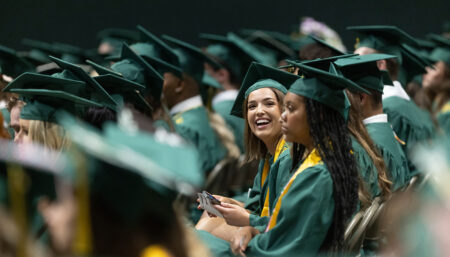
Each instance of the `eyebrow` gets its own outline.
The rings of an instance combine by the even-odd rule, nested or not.
[[[272,100],[276,100],[275,99],[274,97],[267,97],[263,99],[261,100],[263,101]],[[248,103],[253,103],[257,101],[255,100],[251,100],[253,101],[249,101]]]

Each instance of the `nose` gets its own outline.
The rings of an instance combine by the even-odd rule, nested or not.
[[[256,115],[258,116],[262,116],[264,113],[264,109],[262,104],[258,104],[256,108]]]
[[[281,123],[286,122],[286,111],[287,110],[283,111],[281,115],[279,120],[280,120]]]

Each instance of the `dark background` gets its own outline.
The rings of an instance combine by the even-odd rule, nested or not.
[[[331,1],[245,0],[238,1],[190,0],[181,1],[157,0],[124,1],[112,0],[71,1],[58,0],[44,0],[22,1],[0,0],[0,20],[1,44],[18,49],[23,49],[20,43],[21,38],[26,37],[49,42],[56,41],[77,45],[85,48],[96,47],[96,32],[107,27],[134,28],[139,23],[155,34],[169,34],[199,45],[202,41],[197,38],[198,32],[205,32],[221,34],[241,28],[255,28],[280,31],[288,33],[293,25],[299,23],[301,17],[310,16],[329,25],[340,34],[349,49],[354,44],[354,35],[344,29],[350,25],[370,25],[383,24],[396,25],[415,36],[422,37],[430,32],[440,33],[443,21],[450,20],[450,0],[419,0],[403,1],[389,0],[367,1]]]

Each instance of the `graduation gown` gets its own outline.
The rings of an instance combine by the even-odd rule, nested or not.
[[[371,137],[383,158],[385,162],[389,178],[393,184],[393,189],[396,190],[406,185],[410,178],[408,165],[408,162],[402,149],[399,143],[396,139],[394,135],[391,127],[389,123],[383,122],[379,122],[373,123],[366,124],[367,131]]]
[[[388,120],[396,134],[401,140],[405,142],[405,145],[402,145],[402,149],[407,159],[411,177],[418,174],[419,172],[413,164],[412,161],[412,156],[410,156],[411,151],[415,146],[416,144],[433,138],[435,131],[433,123],[430,114],[420,108],[412,101],[397,96],[394,96],[383,99],[383,112],[388,115]]]
[[[245,152],[244,143],[244,119],[231,115],[230,113],[234,103],[234,100],[224,100],[226,101],[221,101],[213,104],[213,110],[217,113],[224,119],[226,123],[233,133],[235,138],[235,142],[242,154]]]
[[[333,188],[333,184],[331,176],[326,167],[321,161],[317,153],[314,150],[291,177],[276,202],[268,225],[265,232],[254,237],[250,242],[245,253],[248,256],[316,256],[327,234],[332,222],[334,209]],[[212,251],[215,256],[233,256],[229,247],[229,243],[210,235],[210,242],[214,242],[214,246],[222,245],[222,248],[213,247]],[[199,235],[204,238],[204,234]],[[228,247],[227,251],[224,246]]]
[[[366,151],[356,139],[352,136],[352,147],[356,161],[358,166],[358,170],[359,174],[365,183],[367,189],[371,194],[372,198],[380,195],[381,191],[378,182],[378,172],[372,160],[369,155]]]
[[[439,111],[437,114],[437,120],[440,128],[445,135],[449,136],[450,134],[450,101],[448,101]]]
[[[199,152],[201,167],[205,174],[213,169],[217,163],[223,159],[227,153],[218,136],[210,125],[206,108],[203,106],[199,106],[176,114],[172,117],[177,133],[185,139],[195,145]]]

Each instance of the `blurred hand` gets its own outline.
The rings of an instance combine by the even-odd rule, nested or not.
[[[248,244],[253,237],[252,232],[252,227],[248,226],[247,227],[243,227],[239,228],[232,238],[230,243],[230,247],[234,255],[244,256],[245,257],[245,253],[244,253],[248,245]]]
[[[245,226],[249,226],[249,215],[250,215],[246,209],[238,205],[226,203],[222,202],[221,205],[215,205],[215,208],[223,215],[226,222],[229,225],[241,227]]]

